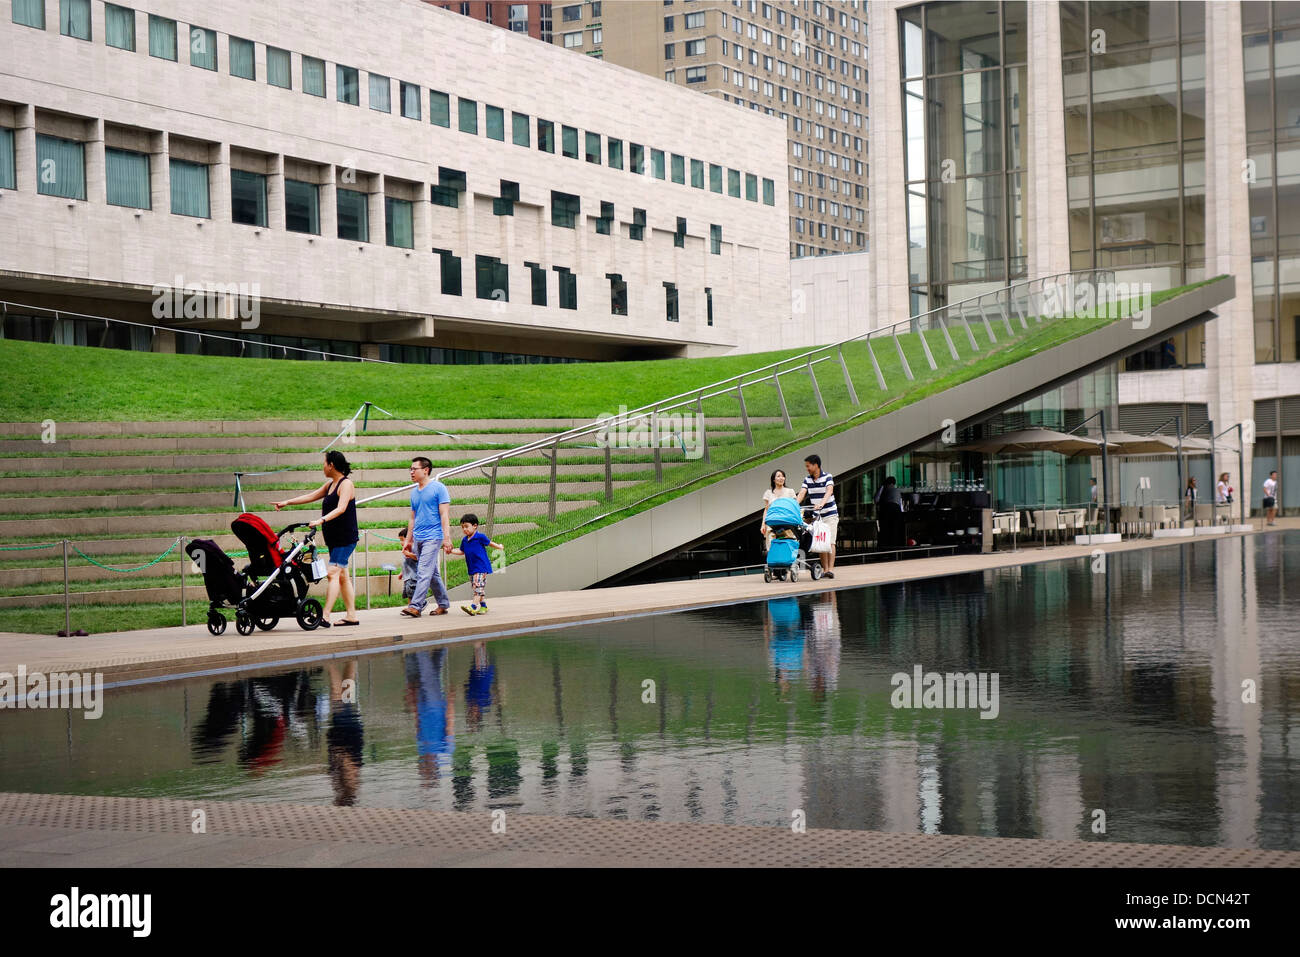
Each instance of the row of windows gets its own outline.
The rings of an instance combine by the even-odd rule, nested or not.
[[[820,25],[812,25],[812,41],[818,43],[825,42],[833,51],[838,43],[841,53],[866,58],[868,47],[843,35],[838,36],[832,31],[824,31]],[[747,24],[739,18],[733,16],[730,21],[735,36],[748,36],[749,40],[759,41],[768,46],[773,46],[773,32],[752,23]],[[792,39],[790,43],[791,52],[796,56],[804,55],[805,60],[811,59],[817,65],[822,65],[824,54],[829,69],[835,70],[835,56],[815,47],[808,48],[808,44]],[[777,50],[786,51],[786,36],[778,34],[775,38]],[[792,30],[798,33],[801,28],[800,18],[795,15],[792,19]],[[724,32],[728,27],[728,16],[723,12],[721,27]]]
[[[856,215],[856,222],[865,223],[865,210],[845,204],[843,206],[839,203],[816,197],[796,192],[791,192],[791,204],[794,209],[808,209],[823,215],[828,215],[832,218],[840,218],[842,209],[842,216],[845,222],[852,222]]]
[[[846,173],[851,172],[859,176],[865,175],[865,166],[861,160],[853,160],[849,157],[816,147],[808,147],[797,141],[790,142],[792,156],[796,159],[803,159],[806,153],[809,159],[813,159],[819,164],[835,169],[843,169]],[[865,143],[859,138],[854,138],[854,148],[861,150]],[[845,137],[844,145],[848,145],[848,137]]]
[[[804,95],[797,91],[789,91],[785,86],[777,86],[752,74],[748,79],[749,89],[755,93],[761,92],[770,99],[774,97],[781,103],[792,101],[795,108],[802,108],[804,104]],[[831,120],[841,122],[847,127],[851,122],[860,129],[865,124],[863,115],[850,110],[846,107],[840,108],[819,99],[810,98],[810,102],[817,115],[828,115]],[[738,88],[745,89],[746,76],[743,72],[722,67],[724,83],[731,82]],[[831,142],[836,142],[836,137],[843,137],[847,141],[850,135],[847,131],[841,133],[831,128]],[[825,129],[818,124],[818,138],[825,138]],[[796,117],[796,123],[800,125],[800,132],[805,121]],[[706,68],[696,68],[702,71]]]
[[[755,0],[748,0],[747,7],[749,13],[757,15],[761,12],[763,19],[771,20],[775,9],[776,22],[780,27],[786,24],[786,11],[767,3],[759,3]],[[805,9],[811,8],[813,17],[822,17],[824,12],[827,21],[835,25],[837,12],[829,3],[823,4],[818,0],[810,5],[806,3],[802,4]],[[866,32],[866,22],[850,16],[842,11],[838,11],[838,22],[842,29],[852,29],[854,33]],[[791,0],[789,5],[797,8],[801,6],[800,0]],[[799,25],[799,17],[793,17],[793,27],[797,29]],[[733,7],[742,8],[741,0],[733,0]],[[855,10],[859,9],[857,0],[852,0],[851,7]],[[865,11],[865,0],[863,0],[863,8]],[[672,3],[665,2],[666,7]]]
[[[478,136],[481,123],[487,137],[504,143],[507,135],[506,109],[485,103],[480,114],[478,101],[457,96],[457,129]],[[135,10],[106,3],[106,39],[122,49],[135,50]],[[644,175],[646,149],[642,144],[627,143],[627,163],[624,159],[624,140],[606,136],[605,166]],[[60,0],[62,34],[90,41],[90,0]],[[176,61],[177,22],[149,14],[150,54]],[[217,71],[217,36],[213,30],[190,26],[190,65]],[[227,45],[232,76],[255,80],[255,42],[230,36]],[[291,53],[266,45],[267,83],[293,90]],[[300,56],[300,81],[304,93],[326,97],[326,62],[304,54]],[[335,64],[335,91],[338,102],[360,106],[361,74],[358,68]],[[371,72],[367,74],[368,106],[377,112],[392,112],[392,78]],[[422,90],[418,84],[398,81],[398,109],[405,118],[421,120]],[[14,0],[13,22],[44,29],[44,0]],[[430,123],[446,128],[451,128],[451,97],[448,93],[429,89]],[[510,137],[515,146],[531,147],[533,117],[510,111]],[[537,117],[536,122],[537,149],[556,153],[556,123]],[[579,159],[579,129],[560,124],[560,155]],[[600,166],[602,162],[602,134],[585,130],[585,160]],[[651,148],[651,176],[664,180],[665,151]],[[686,182],[675,173],[684,158],[678,154],[671,155],[675,184]],[[774,181],[763,178],[764,197],[774,195]],[[746,189],[746,198],[757,202],[757,189]],[[728,196],[740,197],[740,189],[728,190]],[[746,180],[757,182],[753,174],[745,173]],[[692,158],[691,165],[703,163]]]
[[[839,81],[810,69],[806,69],[752,49],[746,54],[745,48],[738,44],[730,44],[725,39],[721,43],[721,54],[724,59],[730,55],[735,61],[742,64],[746,62],[755,67],[761,67],[770,73],[774,71],[780,77],[790,77],[795,84],[802,83],[805,87],[825,90],[831,95],[840,95],[846,102],[852,97],[855,102],[862,102],[863,93],[850,87],[846,81]],[[854,65],[851,75],[856,82],[865,82],[869,80],[869,71]],[[842,75],[849,75],[848,70],[842,70]],[[674,45],[666,44],[666,51]],[[831,67],[833,73],[834,66],[832,62]]]
[[[806,225],[808,233],[812,236],[815,226],[815,232],[818,237],[824,239],[829,238],[833,241],[837,242],[841,241],[841,232],[843,235],[843,242],[854,243],[860,247],[865,247],[865,233],[852,231],[846,228],[842,230],[837,226],[830,226],[828,238],[828,225],[824,223],[808,223],[802,218],[795,218],[795,230],[797,234],[804,235]]]

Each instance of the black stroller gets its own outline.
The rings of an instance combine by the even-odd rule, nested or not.
[[[315,529],[311,529],[285,553],[280,544],[281,539],[308,524],[296,523],[276,533],[259,516],[244,513],[231,523],[232,531],[247,548],[249,562],[242,572],[237,572],[231,558],[212,540],[193,540],[186,548],[187,554],[200,566],[210,601],[207,625],[210,634],[222,635],[228,625],[222,609],[235,608],[236,629],[240,635],[247,636],[256,628],[271,631],[283,617],[293,616],[304,630],[314,630],[323,618],[322,604],[316,599],[307,597],[309,585],[326,576],[326,562],[316,557]]]

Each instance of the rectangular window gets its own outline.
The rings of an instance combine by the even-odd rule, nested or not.
[[[413,233],[413,204],[407,200],[386,196],[385,205],[386,242],[388,246],[410,249],[414,248]]]
[[[689,67],[685,72],[686,83],[689,84],[705,82],[707,79],[707,67]]]
[[[462,270],[461,259],[455,256],[448,250],[442,250],[434,249],[440,258],[441,288],[442,294],[460,296],[462,292]]]
[[[696,159],[691,159],[691,186],[695,188],[703,189],[705,185],[704,163]]]
[[[623,140],[610,137],[607,140],[607,164],[610,168],[623,170]]]
[[[438,184],[431,187],[431,203],[451,208],[458,208],[458,200],[459,194],[467,189],[466,174],[462,171],[443,167],[439,167],[438,173],[439,179]]]
[[[659,180],[665,180],[665,153],[661,150],[652,148],[651,155],[652,175]]]
[[[13,129],[0,128],[0,189],[16,189],[15,146]]]
[[[627,316],[627,284],[621,274],[610,273],[605,276],[610,282],[611,315],[622,316]]]
[[[292,76],[291,55],[289,51],[269,46],[266,48],[267,66],[267,82],[271,85],[286,89],[292,89]]]
[[[712,224],[710,227],[710,237],[711,253],[717,255],[721,255],[722,245],[722,225]]]
[[[360,191],[338,188],[336,192],[336,213],[338,238],[360,242],[369,242],[368,227],[368,195]]]
[[[417,121],[421,119],[421,88],[416,84],[403,81],[399,81],[399,91],[401,107],[401,115],[405,118],[409,118]]]
[[[231,169],[231,202],[232,222],[260,227],[267,227],[267,177],[263,174],[236,169]]]
[[[601,161],[600,150],[601,146],[600,141],[600,134],[591,132],[585,133],[585,157],[587,162],[599,165]]]
[[[677,217],[676,224],[676,229],[674,235],[674,246],[677,248],[684,248],[684,242],[687,232],[687,222],[685,218],[681,217]]]
[[[368,101],[370,109],[381,112],[391,113],[391,79],[386,76],[370,73],[368,77],[369,94]]]
[[[706,299],[706,317],[708,326],[713,326],[713,293],[711,287],[705,287]]]
[[[566,228],[576,228],[577,220],[580,213],[580,201],[579,196],[551,190],[552,216],[552,225]]]
[[[45,30],[45,0],[12,0],[12,11],[11,18],[14,23]]]
[[[450,111],[449,94],[431,89],[429,98],[431,123],[446,128],[450,128]]]
[[[143,209],[151,209],[151,197],[149,155],[142,153],[111,148],[106,148],[105,153],[106,199],[108,204]]]
[[[568,126],[562,126],[562,155],[567,158],[578,158],[578,129]]]
[[[559,308],[577,310],[577,287],[576,276],[566,267],[557,266],[552,269],[557,272],[559,288]]]
[[[775,206],[775,184],[773,180],[765,177],[762,182],[763,194],[763,201],[764,205]]]
[[[171,203],[171,213],[176,214],[204,218],[210,218],[209,181],[209,171],[206,165],[171,158],[169,164]]]
[[[531,146],[529,115],[512,112],[512,140],[515,145],[526,147]]]
[[[229,40],[229,51],[230,71],[231,75],[255,81],[255,45],[253,41],[231,36]]]
[[[675,283],[665,282],[663,284],[665,291],[665,313],[666,321],[675,323],[680,321],[678,291]]]
[[[320,59],[303,55],[301,61],[303,91],[308,94],[321,97],[326,97],[326,83],[325,62]]]
[[[539,118],[537,121],[537,148],[541,151],[551,153],[555,153],[554,130],[554,124],[550,121]]]
[[[176,30],[176,21],[150,14],[148,19],[149,31],[149,52],[151,56],[173,61],[177,61]]]
[[[581,4],[575,4],[562,7],[562,22],[573,22],[581,19]]]
[[[675,43],[666,43],[664,46],[664,60],[671,60],[675,59]]]
[[[696,29],[705,26],[705,15],[702,11],[685,14],[685,29]]]
[[[629,239],[636,241],[643,241],[646,222],[646,211],[643,209],[634,208],[633,213],[633,220],[629,227]]]
[[[583,35],[581,31],[568,32],[563,34],[563,44],[565,48],[574,49],[582,46],[582,39]]]
[[[758,201],[758,179],[756,175],[747,173],[745,179],[745,198],[750,201]]]
[[[476,258],[476,297],[481,299],[509,302],[508,265],[497,258],[479,255]]]
[[[319,218],[319,185],[287,178],[284,181],[285,217],[286,230],[291,231],[318,235],[320,231]]]
[[[677,154],[671,154],[671,178],[673,183],[685,184],[685,157]]]
[[[504,118],[504,110],[499,107],[488,105],[485,108],[486,134],[488,138],[504,142],[505,137]]]
[[[728,189],[728,194],[733,197],[738,198],[741,196],[741,176],[740,171],[733,169],[727,169]]]
[[[689,40],[685,42],[685,54],[687,57],[700,56],[704,55],[706,51],[705,49],[706,41],[702,39]]]
[[[338,102],[356,106],[359,105],[359,71],[355,68],[336,64],[336,98]]]
[[[105,3],[105,37],[107,46],[134,52],[136,48],[135,35],[135,10],[110,3]],[[19,3],[14,2],[14,17],[17,22]],[[41,15],[43,20],[43,9]]]
[[[38,193],[72,199],[86,200],[84,153],[84,143],[38,134],[36,138]]]
[[[644,148],[641,144],[633,143],[630,144],[629,171],[636,174],[640,175],[644,173]]]
[[[478,131],[478,118],[477,101],[458,96],[458,119],[460,131],[477,135]]]
[[[62,35],[84,40],[91,41],[91,9],[90,0],[59,0],[60,10],[60,31]]]
[[[663,26],[664,32],[674,32],[674,16],[664,16],[663,21]]]
[[[526,261],[525,265],[530,271],[531,299],[532,305],[545,307],[547,303],[547,288],[546,269],[539,264]]]
[[[519,201],[519,186],[517,182],[500,180],[500,196],[493,199],[493,213],[497,216],[514,216],[514,204]]]
[[[610,202],[601,201],[601,215],[596,220],[596,233],[603,235],[610,235],[612,231],[612,225],[615,214],[614,204]]]

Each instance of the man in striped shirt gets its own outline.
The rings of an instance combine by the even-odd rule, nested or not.
[[[833,475],[822,470],[820,457],[814,453],[805,459],[807,474],[797,494],[797,501],[802,505],[806,498],[827,525],[831,550],[820,555],[824,578],[834,578],[835,543],[838,520],[838,512],[834,497]]]

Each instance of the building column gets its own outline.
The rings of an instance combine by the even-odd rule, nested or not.
[[[367,229],[369,242],[382,246],[386,244],[385,200],[386,188],[385,176],[381,173],[371,176],[371,190],[367,195],[367,210],[368,222]]]
[[[268,163],[267,178],[267,224],[269,230],[284,231],[286,218],[285,204],[284,159],[282,154],[275,154]]]
[[[872,272],[875,284],[868,310],[868,328],[875,328],[908,318],[910,306],[904,139],[898,19],[899,0],[873,5],[869,19],[871,62],[868,80],[871,154],[868,183],[870,200],[868,210]]]
[[[102,118],[96,118],[87,122],[88,135],[83,145],[85,164],[85,185],[87,202],[106,203],[106,160],[104,148],[104,123]]]
[[[320,184],[319,193],[319,215],[320,233],[323,238],[333,239],[338,237],[337,216],[336,168],[332,163],[325,167],[325,172]]]
[[[171,209],[169,151],[169,134],[165,131],[152,134],[150,150],[151,208],[156,212],[169,213]]]
[[[1063,81],[1061,53],[1060,12],[1058,3],[1029,3],[1028,8],[1027,40],[1028,44],[1027,80],[1021,107],[1025,156],[1023,225],[1029,278],[1038,278],[1070,271]]]
[[[157,353],[175,354],[176,350],[176,333],[172,331],[159,329],[154,331],[151,344],[151,351]]]
[[[214,159],[209,168],[210,192],[210,215],[213,222],[228,223],[232,221],[232,208],[230,158],[230,145],[223,142],[216,145]]]
[[[412,204],[413,234],[413,250],[422,253],[432,248],[432,217],[430,193],[431,187],[430,183],[421,181],[417,185],[415,198]],[[422,276],[427,270],[420,269]]]
[[[1206,86],[1205,161],[1206,277],[1229,273],[1236,277],[1236,298],[1214,309],[1218,317],[1206,325],[1206,367],[1209,386],[1208,411],[1217,432],[1254,417],[1254,365],[1255,361],[1249,191],[1243,172],[1246,151],[1243,57],[1240,3],[1214,0],[1206,5]],[[1233,485],[1244,498],[1247,512],[1257,491],[1251,468],[1253,446],[1243,450],[1244,475],[1236,476],[1237,455],[1226,452],[1216,454],[1213,475],[1228,470],[1234,477]]]
[[[39,180],[36,155],[35,109],[33,104],[14,106],[15,130],[14,140],[15,156],[15,179],[18,189],[35,191]]]

